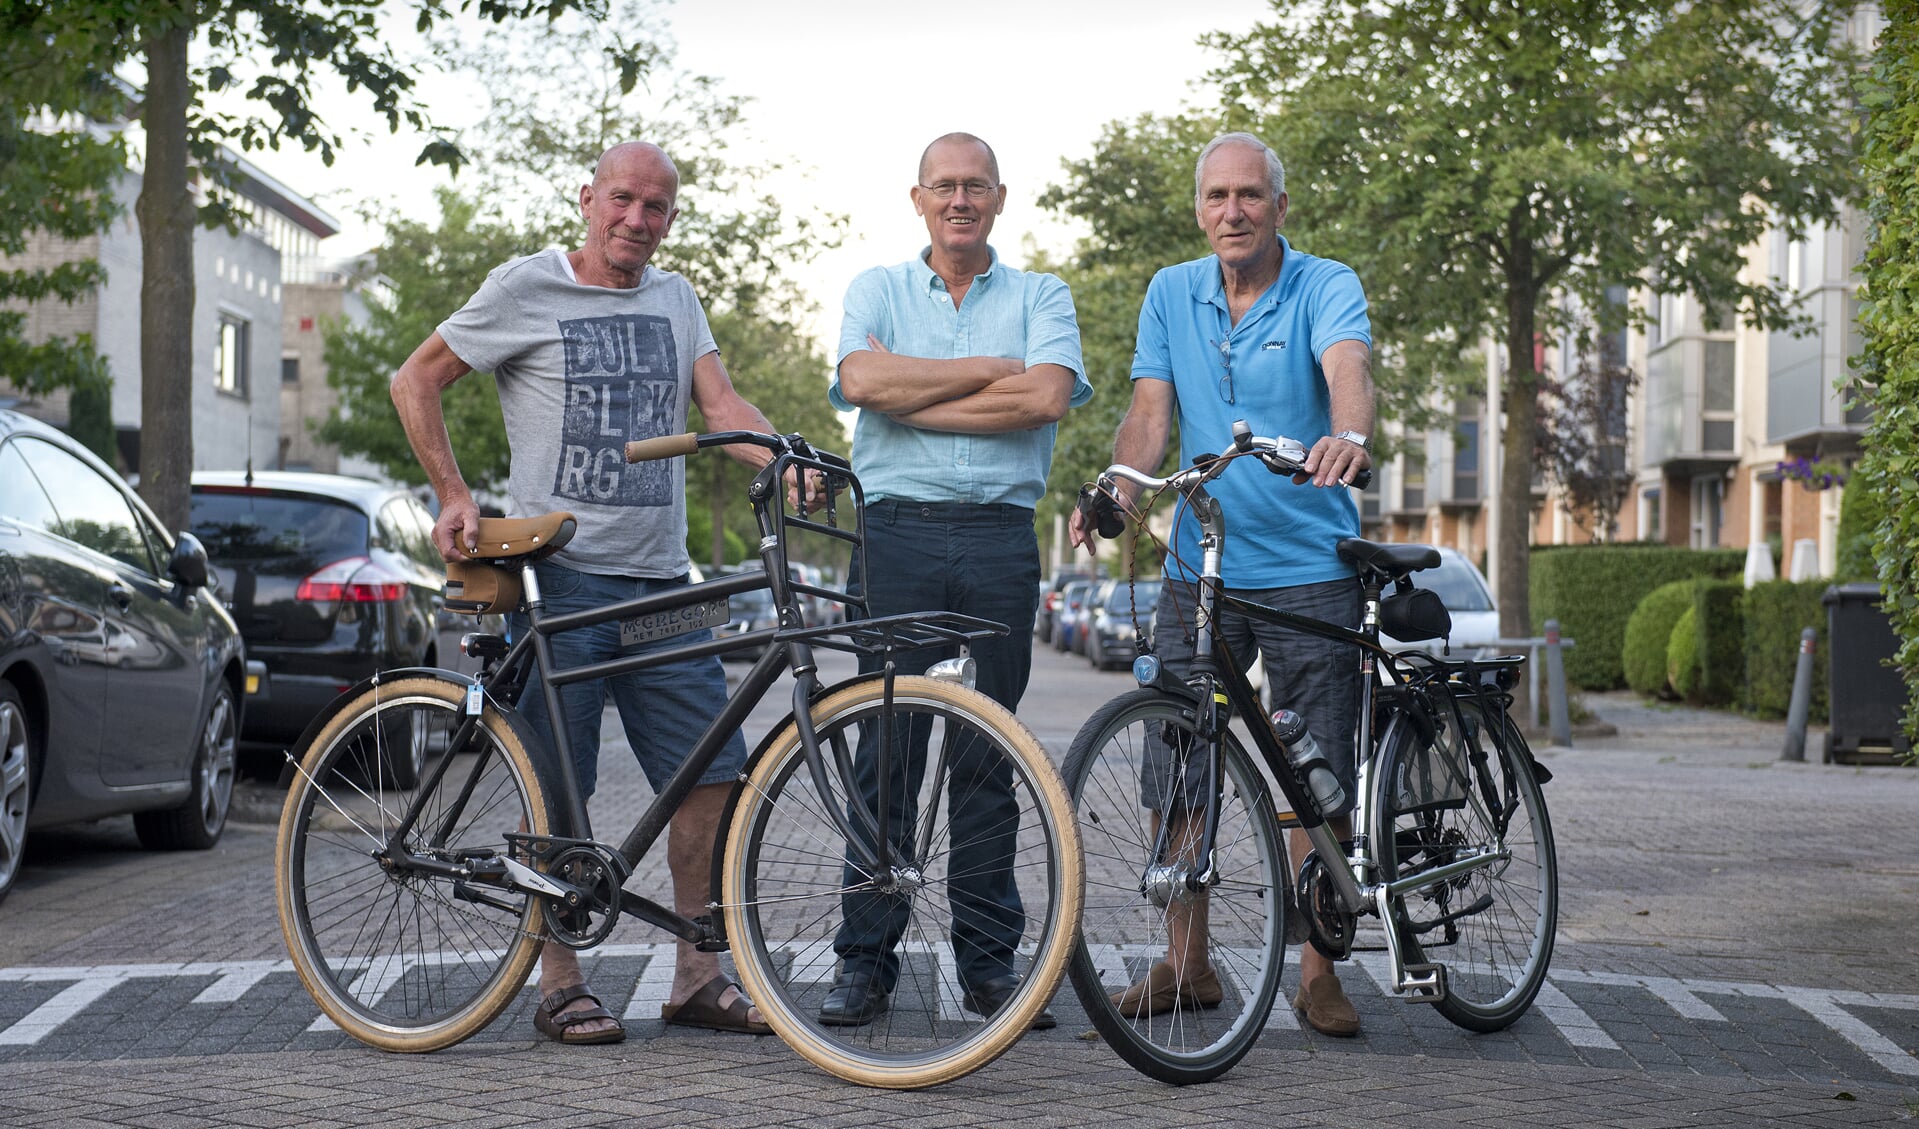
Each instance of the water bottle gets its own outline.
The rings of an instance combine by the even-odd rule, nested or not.
[[[1291,709],[1280,709],[1272,715],[1272,724],[1277,737],[1287,749],[1290,761],[1296,771],[1304,777],[1323,814],[1338,811],[1344,805],[1345,795],[1343,786],[1309,731],[1304,718]]]

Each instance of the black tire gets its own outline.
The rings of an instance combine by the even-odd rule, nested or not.
[[[463,718],[467,683],[449,678],[419,677],[398,680],[367,690],[330,720],[303,751],[283,810],[275,856],[276,897],[281,928],[296,972],[325,1015],[359,1040],[388,1051],[429,1051],[452,1045],[481,1030],[512,1002],[534,965],[545,933],[539,901],[499,884],[476,882],[464,887],[448,875],[384,868],[378,860],[391,828],[418,797],[416,792],[384,787],[385,733],[396,710],[412,714],[444,744]],[[488,705],[477,730],[425,801],[408,849],[450,864],[507,855],[505,832],[548,833],[548,810],[535,769],[518,729]],[[459,796],[471,783],[472,791],[456,810]]]
[[[773,1028],[799,1055],[838,1077],[875,1087],[918,1088],[954,1079],[990,1063],[1022,1036],[1053,995],[1064,973],[1079,916],[1082,881],[1079,841],[1065,787],[1035,736],[999,705],[977,691],[920,676],[896,679],[891,724],[903,745],[909,732],[928,749],[909,805],[900,803],[893,837],[912,845],[918,868],[906,868],[898,897],[882,907],[905,911],[890,1009],[865,1027],[826,1026],[818,1014],[838,970],[834,941],[847,909],[841,896],[871,889],[871,883],[846,876],[846,839],[833,822],[790,722],[751,763],[730,822],[722,869],[727,931],[743,985]],[[990,1017],[967,1009],[950,938],[959,929],[982,930],[992,915],[965,912],[968,894],[951,886],[952,811],[939,795],[966,796],[989,776],[1011,781],[1012,808],[975,838],[1001,836],[1009,853],[1000,872],[1016,884],[1023,920],[999,922],[1017,936],[1010,958],[1023,981],[1011,998]],[[834,766],[836,741],[854,756],[864,732],[875,742],[883,710],[882,685],[869,679],[834,692],[817,702],[812,713],[826,763],[831,806],[846,811],[846,787]]]
[[[1503,1030],[1527,1011],[1545,980],[1554,942],[1558,894],[1556,860],[1548,814],[1523,737],[1504,713],[1489,714],[1474,697],[1461,697],[1458,717],[1440,710],[1433,740],[1422,740],[1408,718],[1391,718],[1380,767],[1376,852],[1384,882],[1403,882],[1476,850],[1500,847],[1511,854],[1506,860],[1393,898],[1393,911],[1406,961],[1440,963],[1446,969],[1446,996],[1434,1004],[1449,1021],[1477,1033]],[[1475,763],[1466,734],[1476,734],[1484,756]]]
[[[229,814],[236,771],[237,726],[238,716],[232,690],[223,679],[216,686],[199,735],[192,766],[191,790],[188,800],[177,808],[134,813],[136,835],[145,848],[160,850],[206,850],[219,843]]]
[[[1284,902],[1277,894],[1289,872],[1271,789],[1256,765],[1229,731],[1223,741],[1225,780],[1214,858],[1218,879],[1206,895],[1203,925],[1221,997],[1216,1004],[1181,995],[1157,1015],[1127,1015],[1112,999],[1170,953],[1171,914],[1142,892],[1142,876],[1153,859],[1157,814],[1143,805],[1142,767],[1149,744],[1158,749],[1195,745],[1195,706],[1188,698],[1143,688],[1110,701],[1089,719],[1074,740],[1064,769],[1078,814],[1087,869],[1087,897],[1070,971],[1077,996],[1108,1045],[1140,1072],[1175,1086],[1210,1081],[1233,1067],[1255,1044],[1273,1007],[1284,962]],[[1162,808],[1197,807],[1196,795],[1189,804],[1175,798]],[[1190,983],[1199,973],[1179,969],[1180,981]],[[1187,788],[1167,780],[1175,795]]]
[[[23,698],[13,685],[0,680],[0,901],[4,900],[16,881],[22,864],[32,797],[32,775],[38,744],[31,730]]]

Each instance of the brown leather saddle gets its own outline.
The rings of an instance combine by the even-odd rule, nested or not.
[[[480,518],[477,546],[470,551],[468,560],[447,562],[443,595],[447,610],[473,615],[510,613],[519,609],[523,593],[520,571],[523,565],[546,557],[566,545],[578,527],[571,512],[558,512],[529,518]]]

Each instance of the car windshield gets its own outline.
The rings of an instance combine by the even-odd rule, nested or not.
[[[1442,555],[1440,567],[1419,573],[1416,579],[1418,586],[1434,591],[1450,612],[1482,612],[1495,610],[1485,585],[1472,567],[1462,558],[1450,555]]]
[[[333,561],[368,553],[368,517],[348,504],[315,498],[242,491],[229,492],[203,489],[192,492],[190,528],[205,546],[209,559],[217,563],[249,562],[257,572],[305,575]]]

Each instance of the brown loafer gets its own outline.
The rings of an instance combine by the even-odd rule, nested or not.
[[[1324,974],[1303,985],[1293,1000],[1293,1007],[1304,1015],[1309,1025],[1322,1034],[1335,1037],[1352,1037],[1358,1033],[1360,1024],[1356,1011],[1335,975]]]
[[[1223,991],[1215,970],[1208,966],[1186,984],[1180,985],[1175,969],[1165,961],[1158,961],[1150,968],[1146,976],[1122,991],[1111,993],[1109,999],[1122,1016],[1134,1019],[1153,1016],[1173,1011],[1181,1007],[1216,1007],[1223,1001]]]

